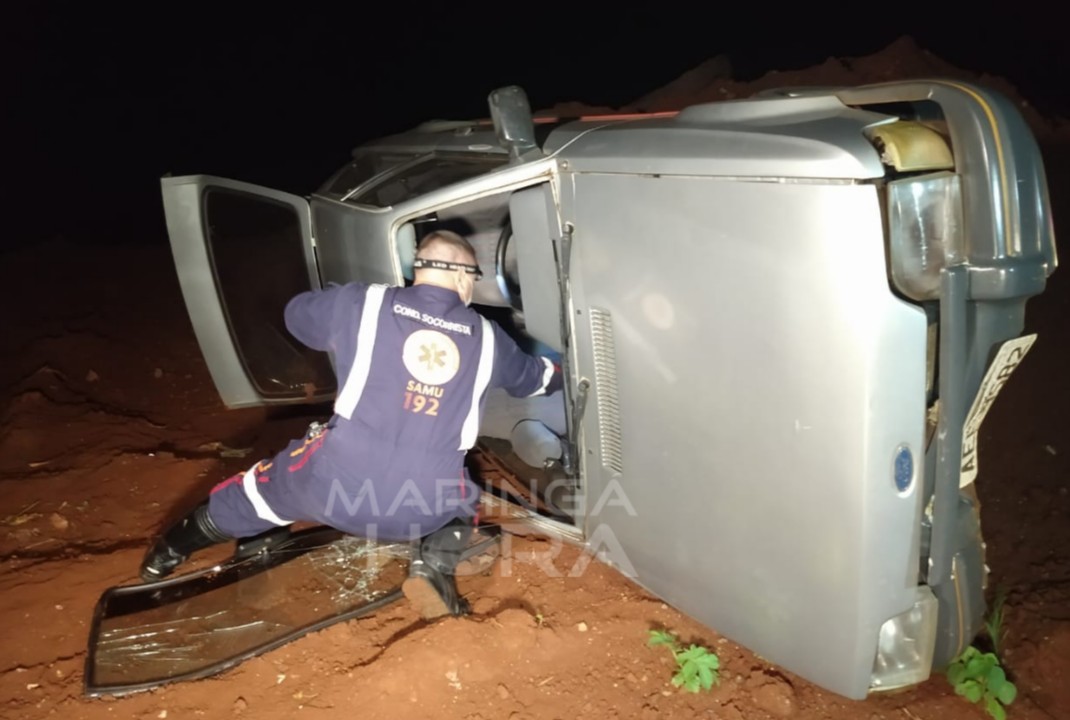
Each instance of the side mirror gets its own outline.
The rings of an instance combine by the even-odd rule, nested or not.
[[[512,162],[518,163],[544,156],[536,143],[534,121],[527,96],[523,89],[517,86],[508,86],[493,90],[488,97],[491,116],[500,145],[509,151]]]

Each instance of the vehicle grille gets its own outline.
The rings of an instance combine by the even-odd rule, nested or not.
[[[592,331],[594,363],[602,463],[606,469],[618,473],[623,473],[620,411],[618,393],[618,380],[615,359],[612,319],[609,313],[593,307],[590,312]]]

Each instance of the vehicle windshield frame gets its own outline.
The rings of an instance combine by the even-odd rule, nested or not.
[[[436,153],[432,152],[425,152],[414,154],[411,158],[379,172],[363,181],[340,197],[338,201],[356,205],[373,207],[377,206],[361,203],[351,202],[351,198],[358,195],[382,182],[390,179],[412,167],[433,158]],[[368,151],[366,155],[387,154],[382,152]]]
[[[350,207],[381,211],[406,204],[418,198],[461,183],[465,183],[473,179],[496,172],[510,165],[509,158],[505,153],[463,150],[454,151],[435,149],[420,154],[404,162],[385,170],[345,195],[343,202]],[[382,188],[389,183],[411,171],[434,163],[441,163],[438,169],[433,172],[468,164],[478,165],[478,172],[451,179],[389,203],[361,201],[362,196]]]

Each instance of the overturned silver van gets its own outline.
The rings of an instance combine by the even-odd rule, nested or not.
[[[1042,292],[1057,263],[1045,176],[1035,139],[1011,102],[988,89],[941,79],[858,87],[785,90],[649,116],[534,117],[518,87],[501,88],[489,96],[489,120],[437,121],[357,147],[350,162],[307,198],[202,174],[162,179],[163,199],[177,271],[198,341],[222,399],[230,407],[331,401],[337,389],[330,358],[305,348],[285,331],[282,310],[291,295],[332,282],[408,282],[417,240],[435,228],[459,229],[477,245],[484,273],[472,306],[503,324],[528,348],[559,355],[568,377],[563,399],[489,397],[483,435],[534,489],[542,531],[581,543],[665,601],[781,667],[849,699],[921,682],[962,652],[982,626],[987,571],[975,497],[978,428],[1000,388],[1036,339],[1023,334],[1026,300]]]

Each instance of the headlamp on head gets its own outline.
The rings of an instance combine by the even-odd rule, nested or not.
[[[431,259],[418,258],[414,261],[413,267],[417,269],[423,268],[427,268],[443,270],[462,270],[467,273],[475,275],[477,281],[482,279],[483,275],[478,265],[463,264]]]

